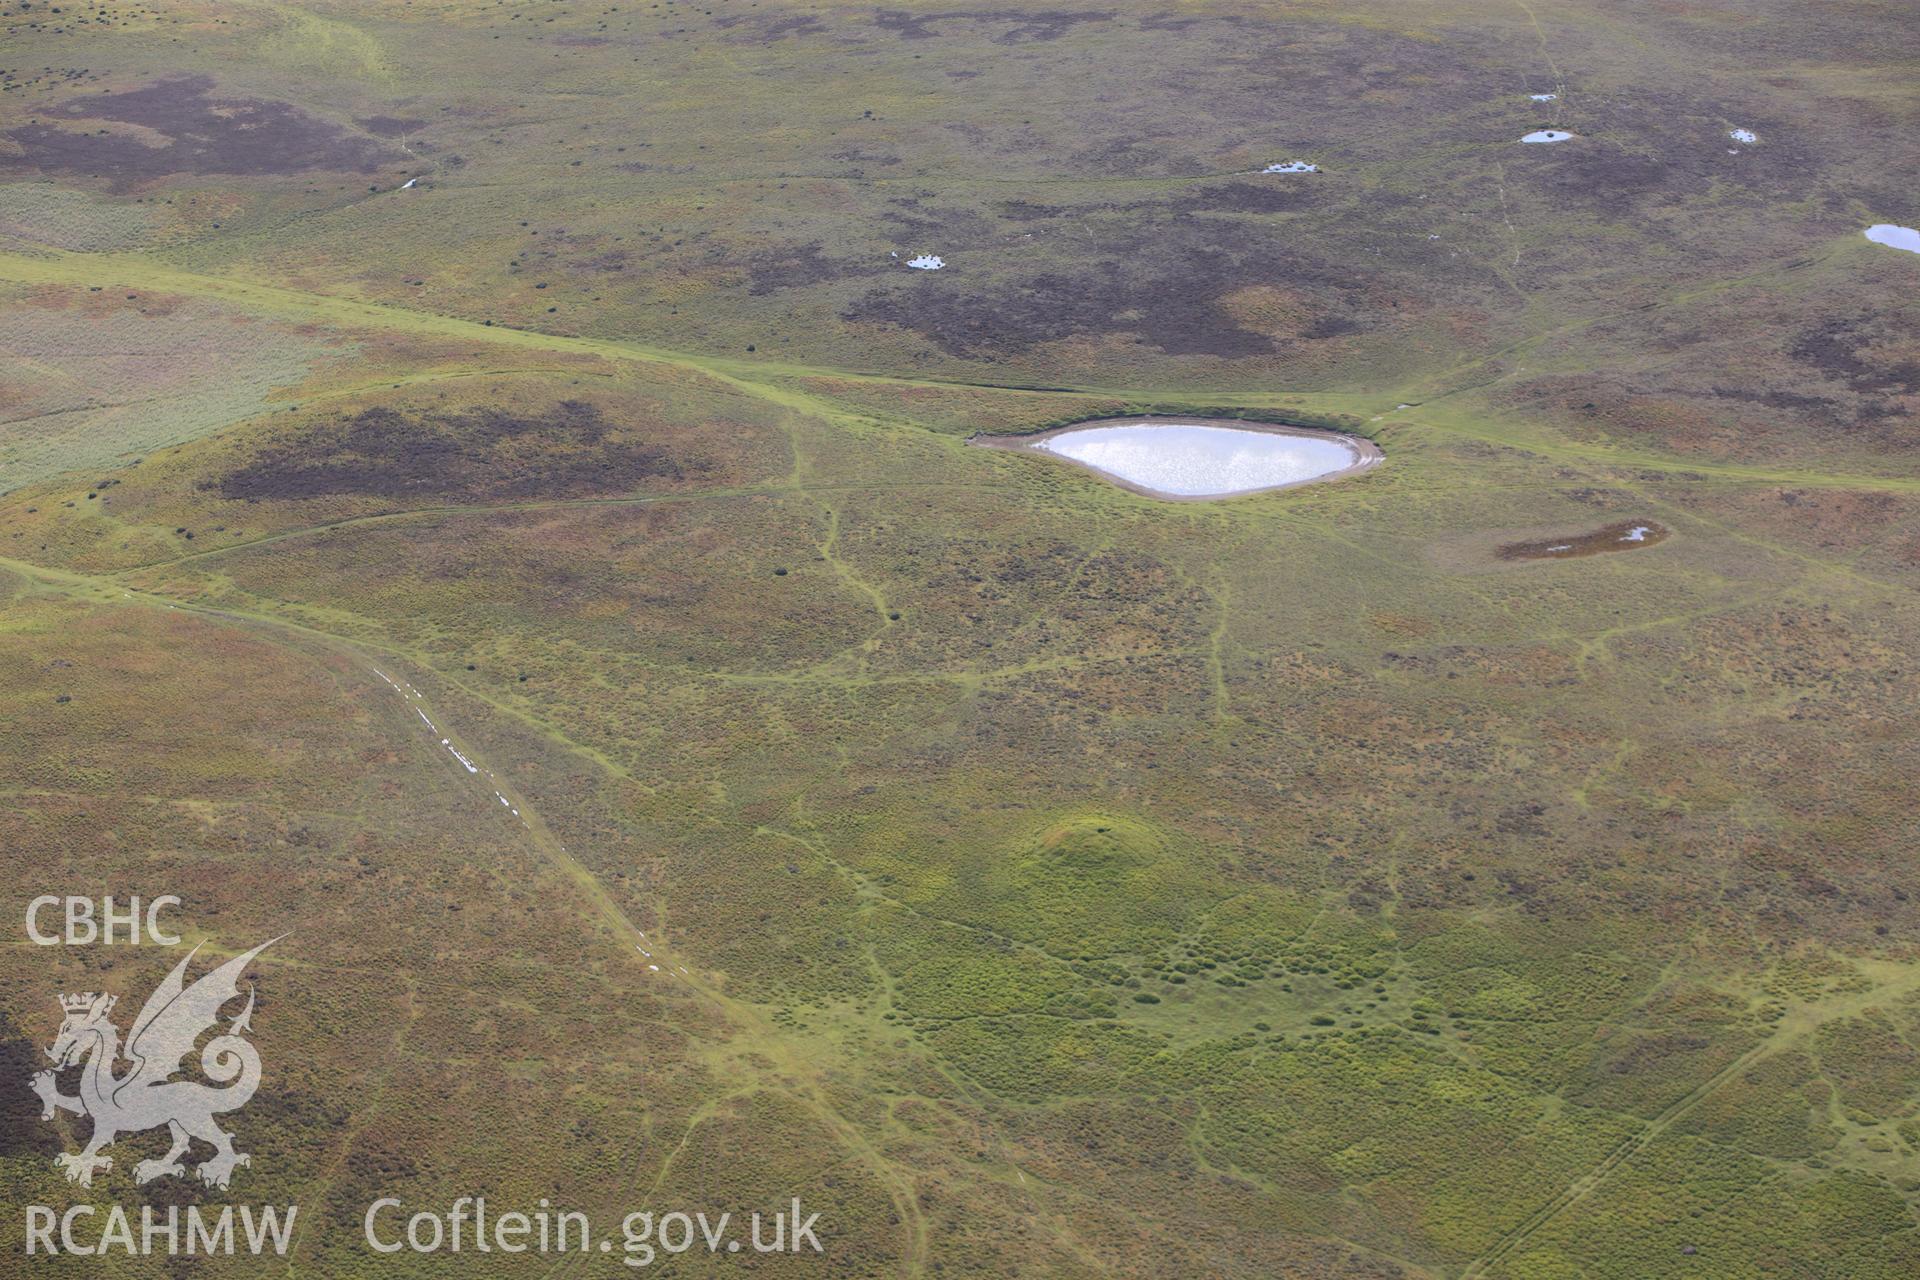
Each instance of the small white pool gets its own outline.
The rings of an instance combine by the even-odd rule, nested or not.
[[[1574,135],[1567,131],[1551,129],[1547,129],[1529,133],[1523,136],[1520,141],[1527,144],[1557,143],[1572,139]]]
[[[1866,238],[1873,242],[1914,253],[1920,253],[1920,230],[1891,224],[1875,224],[1864,232]]]
[[[1292,173],[1314,173],[1319,171],[1319,167],[1314,164],[1299,160],[1269,164],[1263,172],[1271,174]]]
[[[941,270],[945,264],[943,258],[936,255],[920,255],[908,260],[905,265],[915,270]]]
[[[1037,449],[1066,458],[1135,487],[1163,495],[1186,498],[1223,496],[1298,484],[1369,464],[1379,456],[1339,437],[1295,434],[1192,423],[1126,424],[1070,429],[1035,442]]]
[[[1557,100],[1558,95],[1555,93],[1534,93],[1529,95],[1532,100],[1538,102],[1548,102]]]

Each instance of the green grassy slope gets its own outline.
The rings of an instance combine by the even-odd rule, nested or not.
[[[58,21],[11,7],[0,175],[35,192],[0,207],[0,360],[0,666],[7,910],[70,881],[188,896],[194,928],[234,952],[279,931],[258,1038],[276,1074],[242,1129],[261,1157],[243,1194],[305,1205],[296,1272],[369,1275],[357,1217],[372,1196],[568,1202],[610,1220],[631,1207],[757,1208],[796,1194],[821,1211],[833,1274],[1502,1277],[1907,1276],[1920,1264],[1920,920],[1912,908],[1920,471],[1912,463],[1914,258],[1860,240],[1867,221],[1910,221],[1911,25],[1882,7],[1556,5],[1024,10],[344,3],[113,11]],[[1215,407],[1334,424],[1378,440],[1388,460],[1363,478],[1216,504],[1163,504],[964,437],[1124,412]],[[24,1070],[53,1032],[55,989],[141,990],[155,960],[18,946],[0,968],[0,1056]],[[18,1106],[0,1116],[6,1200],[59,1203],[55,1131]],[[1672,531],[1645,550],[1555,562],[1502,561],[1497,548],[1631,519]],[[1557,149],[1512,142],[1546,122],[1582,135]],[[1323,174],[1250,173],[1298,155]]]

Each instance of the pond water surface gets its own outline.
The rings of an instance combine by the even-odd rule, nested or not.
[[[1892,224],[1875,224],[1865,231],[1866,238],[1880,244],[1914,253],[1920,253],[1920,230]]]
[[[1085,424],[1027,437],[976,437],[975,444],[1047,454],[1083,466],[1124,486],[1153,496],[1180,499],[1221,497],[1286,487],[1346,474],[1372,466],[1382,458],[1378,448],[1364,439],[1308,429],[1213,420],[1129,419]]]

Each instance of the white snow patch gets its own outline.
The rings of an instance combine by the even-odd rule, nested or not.
[[[1729,131],[1729,137],[1734,141],[1745,144],[1757,143],[1757,135],[1753,132],[1744,128],[1736,128]]]
[[[929,271],[942,269],[945,264],[943,259],[936,255],[928,255],[924,254],[908,260],[906,264],[909,268]]]
[[[1294,160],[1289,162],[1269,164],[1263,172],[1271,174],[1286,173],[1314,173],[1320,171],[1318,165],[1299,160]]]
[[[1651,531],[1650,526],[1636,525],[1628,530],[1619,540],[1625,542],[1643,542]]]
[[[405,190],[414,188],[417,184],[419,178],[411,178],[398,189]]]
[[[1870,241],[1914,253],[1920,253],[1920,230],[1891,224],[1874,224],[1863,233]]]
[[[1520,141],[1527,144],[1556,143],[1572,139],[1574,135],[1567,131],[1552,129],[1547,129],[1529,133],[1523,136]]]
[[[1562,552],[1572,550],[1571,544],[1560,544],[1545,548],[1549,552]]]
[[[1557,100],[1559,94],[1555,93],[1534,93],[1529,95],[1532,100],[1538,102],[1548,102]]]

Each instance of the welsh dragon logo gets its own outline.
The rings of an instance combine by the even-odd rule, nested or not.
[[[47,1051],[57,1068],[36,1073],[30,1083],[43,1102],[43,1119],[52,1119],[58,1109],[90,1117],[94,1127],[83,1151],[62,1153],[54,1160],[70,1182],[90,1187],[95,1173],[112,1168],[113,1158],[98,1154],[120,1136],[166,1125],[173,1143],[162,1159],[139,1161],[133,1170],[136,1183],[188,1173],[181,1161],[194,1138],[215,1147],[215,1154],[198,1165],[199,1178],[213,1187],[227,1189],[236,1167],[250,1163],[250,1157],[234,1150],[233,1137],[215,1124],[214,1117],[246,1105],[262,1078],[259,1054],[244,1037],[249,1030],[255,999],[250,989],[244,1009],[200,1051],[200,1069],[218,1088],[192,1080],[173,1080],[202,1034],[217,1025],[222,1007],[238,997],[241,974],[270,941],[230,960],[187,987],[183,976],[198,947],[178,963],[144,1003],[122,1050],[119,1030],[109,1018],[117,997],[90,992],[60,997],[65,1017],[56,1041]],[[77,1096],[59,1094],[56,1074],[84,1062]],[[124,1057],[132,1066],[116,1075],[116,1064]]]

